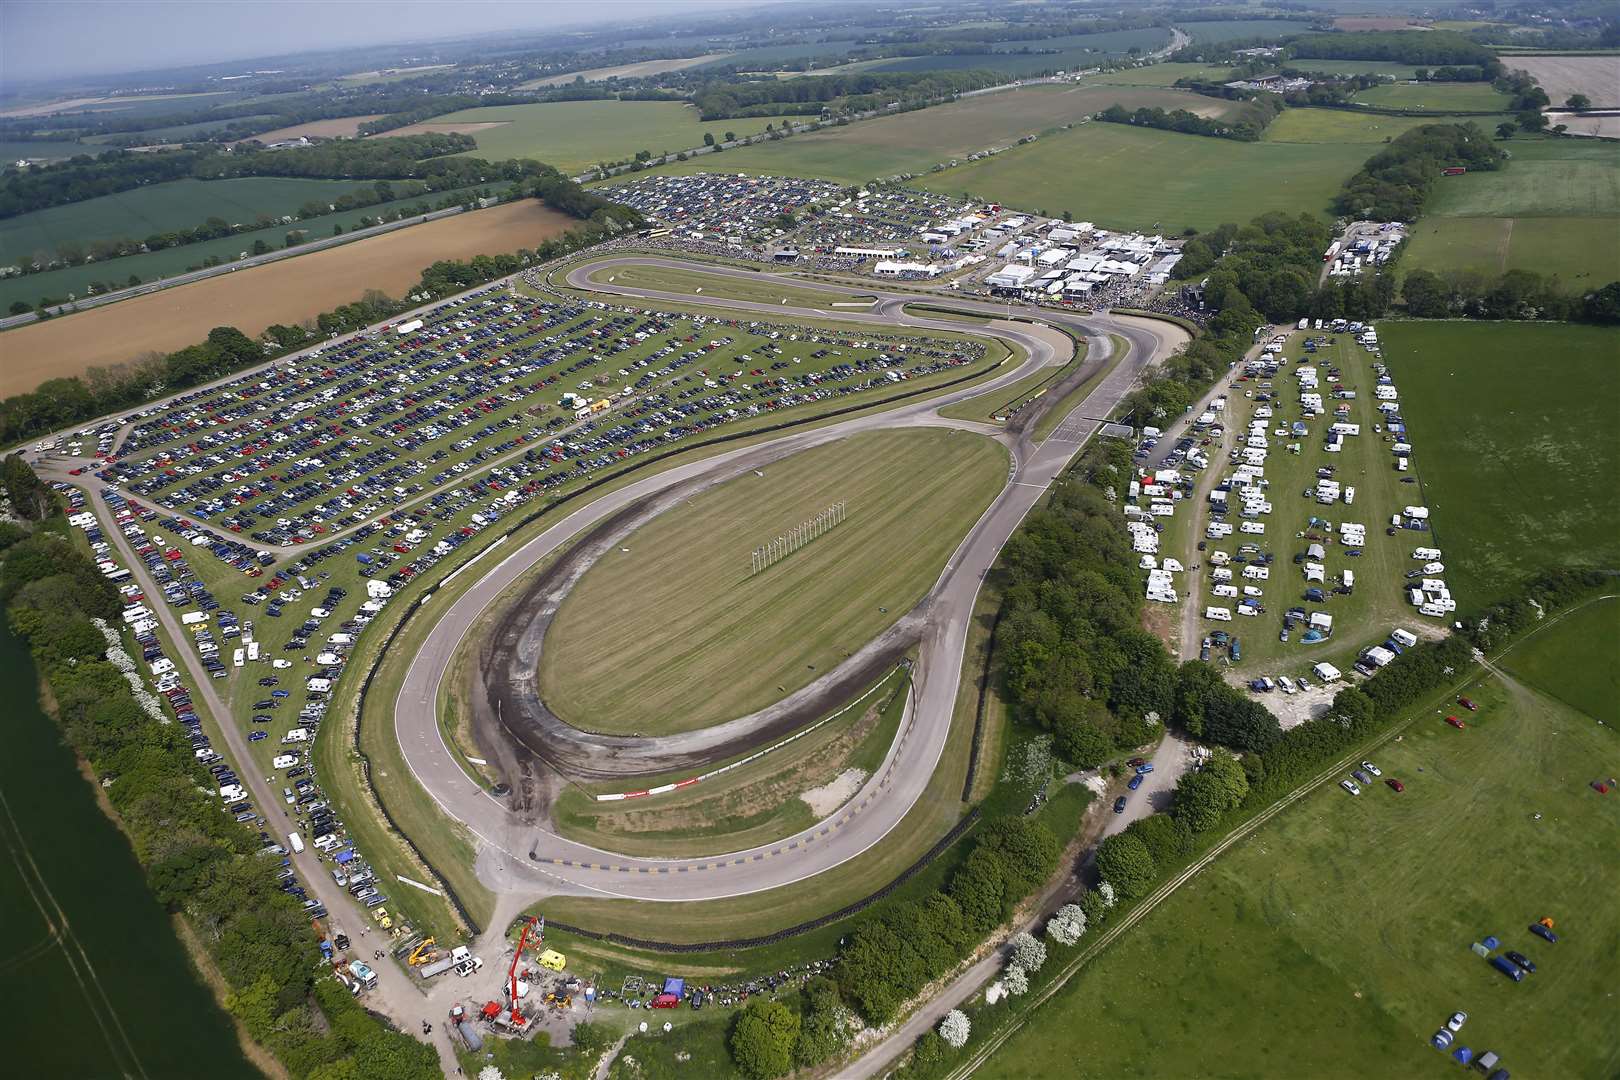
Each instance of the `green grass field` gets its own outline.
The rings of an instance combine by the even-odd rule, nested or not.
[[[660,171],[687,173],[720,170],[819,177],[847,184],[904,173],[926,173],[933,165],[962,159],[975,152],[1014,145],[1020,137],[1050,131],[1085,118],[1116,103],[1132,109],[1140,107],[1186,108],[1209,115],[1227,116],[1242,111],[1245,103],[1220,101],[1180,91],[1150,87],[1124,87],[1084,84],[1077,86],[1039,85],[972,98],[926,109],[879,118],[726,152],[718,158],[705,155],[687,162],[660,167]]]
[[[1569,291],[1584,292],[1620,277],[1620,157],[1609,143],[1574,139],[1513,140],[1507,147],[1514,157],[1499,170],[1444,178],[1435,188],[1424,217],[1415,224],[1401,267],[1439,272],[1476,270],[1493,276],[1515,268],[1558,276]]]
[[[471,132],[478,146],[467,154],[493,160],[533,157],[572,174],[602,161],[627,159],[641,150],[672,153],[702,145],[706,133],[720,140],[728,131],[745,136],[764,131],[767,124],[780,122],[781,117],[754,117],[701,123],[697,110],[682,103],[602,100],[477,108],[448,114],[421,126],[425,130],[451,130],[459,124],[498,123],[502,126]]]
[[[1510,105],[1512,99],[1486,82],[1427,82],[1385,84],[1357,93],[1354,100],[1363,104],[1385,108],[1420,109],[1438,113],[1451,112],[1502,112]]]
[[[1512,140],[1504,146],[1513,156],[1500,170],[1444,178],[1435,187],[1424,214],[1431,216],[1470,217],[1526,217],[1620,215],[1620,154],[1610,142],[1567,138],[1559,139]]]
[[[140,240],[153,233],[200,225],[207,217],[218,216],[230,223],[252,223],[259,214],[279,216],[293,213],[310,200],[329,200],[362,186],[360,181],[249,178],[204,181],[188,179],[163,183],[0,220],[0,263],[17,263],[39,252],[52,253],[58,245],[71,242],[84,244],[97,239],[129,238]],[[285,232],[272,230],[264,235],[279,246]]]
[[[1262,139],[1266,142],[1293,143],[1345,143],[1378,144],[1392,139],[1411,129],[1437,122],[1428,117],[1400,117],[1360,113],[1347,110],[1318,108],[1288,108],[1278,115],[1266,129]],[[1366,150],[1369,157],[1376,151]],[[1494,122],[1481,126],[1494,127]]]
[[[1191,35],[1195,44],[1200,44],[1255,39],[1273,39],[1308,31],[1312,25],[1308,22],[1285,20],[1257,19],[1253,20],[1177,21],[1175,26]]]
[[[1620,819],[1620,803],[1592,792],[1587,781],[1615,773],[1616,735],[1550,698],[1491,679],[1466,691],[1483,706],[1459,732],[1430,715],[1373,756],[1386,775],[1405,781],[1400,795],[1379,783],[1355,799],[1330,783],[1278,816],[1190,881],[1058,993],[977,1074],[995,1078],[1062,1076],[1110,1078],[1183,1076],[1285,1078],[1339,1074],[1413,1078],[1461,1075],[1427,1040],[1454,1009],[1470,1014],[1457,1044],[1496,1051],[1517,1079],[1608,1078],[1620,1067],[1620,1045],[1612,1019],[1613,942],[1620,931],[1620,906],[1609,902],[1620,882],[1610,850]],[[1540,971],[1516,986],[1474,955],[1468,945],[1490,934],[1535,959]],[[1528,923],[1551,915],[1563,940],[1554,947],[1527,933]]]
[[[280,249],[291,226],[277,227],[178,247],[18,277],[0,278],[0,311],[19,299],[35,304],[43,297],[86,296],[91,283],[109,282],[122,287],[132,275],[147,283],[180,274],[214,256],[224,262],[236,261],[243,252],[251,252],[254,240],[262,240],[273,249]],[[328,238],[339,224],[347,232],[357,226],[362,218],[424,202],[432,206],[452,196],[481,190],[495,195],[499,189],[491,185],[483,189],[465,189],[461,192],[437,192],[425,197],[330,214],[296,223],[297,228],[308,229],[312,238]]]
[[[1403,270],[1426,269],[1437,273],[1477,271],[1492,277],[1517,268],[1557,276],[1565,291],[1583,294],[1620,278],[1620,261],[1615,254],[1620,243],[1620,216],[1566,217],[1435,217],[1422,219],[1413,225],[1408,249],[1400,264]]]
[[[998,43],[990,53],[937,54],[893,59],[874,64],[867,70],[889,72],[906,72],[936,70],[992,70],[1019,77],[1060,70],[1069,71],[1095,66],[1106,57],[1124,57],[1132,47],[1146,53],[1163,47],[1172,40],[1169,30],[1162,27],[1141,28],[1090,34],[1073,34],[1042,39],[1037,43],[1015,42]],[[1043,51],[1026,53],[1017,51],[1028,44]]]
[[[1620,665],[1615,664],[1615,646],[1620,640],[1620,599],[1602,599],[1543,629],[1504,656],[1499,662],[1523,681],[1610,726],[1620,725]]]
[[[1448,580],[1462,611],[1474,610],[1509,595],[1519,581],[1542,569],[1561,566],[1620,568],[1620,518],[1615,501],[1605,495],[1620,472],[1620,432],[1613,421],[1620,412],[1620,330],[1563,324],[1444,322],[1389,322],[1382,327],[1382,346],[1402,395],[1425,503],[1435,510],[1436,546],[1443,550]]]
[[[1069,209],[1076,217],[1111,227],[1212,228],[1224,222],[1245,222],[1269,210],[1325,214],[1334,193],[1367,157],[1366,146],[1350,144],[1247,143],[1104,123],[1091,123],[1024,147],[921,179],[920,186],[952,196],[963,192],[1016,207],[1054,213]]]
[[[727,482],[642,526],[589,570],[562,604],[542,652],[539,677],[546,702],[567,721],[595,732],[656,734],[692,730],[761,709],[834,667],[921,600],[957,543],[1005,482],[1006,453],[989,440],[956,431],[869,433],[814,449]],[[845,523],[751,579],[750,551],[837,501],[847,502]]]
[[[1083,85],[1171,86],[1178,80],[1184,78],[1197,78],[1215,81],[1231,81],[1233,74],[1231,68],[1193,63],[1160,63],[1137,68],[1131,68],[1105,72],[1087,78]]]

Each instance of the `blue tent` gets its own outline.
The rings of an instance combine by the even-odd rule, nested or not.
[[[684,990],[684,979],[672,977],[667,977],[664,984],[663,993],[675,995],[677,997],[682,997]]]
[[[334,860],[340,864],[346,864],[355,857],[352,849],[346,849],[337,853]]]

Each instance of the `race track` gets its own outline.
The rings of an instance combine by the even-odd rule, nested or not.
[[[1109,358],[1116,334],[1129,345],[1124,359],[1037,444],[1031,434],[1038,411],[1031,408],[997,436],[1014,453],[1008,483],[958,547],[924,602],[912,692],[896,743],[860,792],[838,812],[797,835],[758,848],[695,859],[633,859],[563,839],[541,825],[537,805],[520,791],[515,799],[492,796],[466,774],[444,741],[435,709],[450,661],[470,629],[525,570],[629,508],[680,485],[709,483],[858,432],[919,426],[951,426],[984,432],[988,426],[942,418],[938,408],[1010,385],[1043,366],[1064,362],[1046,336],[1002,323],[992,328],[907,315],[903,305],[942,299],[883,292],[872,309],[861,313],[780,306],[607,286],[584,279],[603,267],[634,262],[759,280],[766,275],[645,255],[584,263],[568,276],[573,287],[648,299],[794,317],[834,317],[844,322],[992,335],[1023,347],[1025,363],[967,388],[680,464],[601,496],[574,511],[488,568],[471,588],[444,607],[430,606],[431,628],[410,662],[394,708],[396,734],[409,769],[442,810],[488,847],[478,866],[487,885],[499,892],[593,895],[665,901],[716,899],[762,891],[813,877],[863,853],[890,833],[919,799],[941,757],[950,729],[974,603],[983,578],[1018,524],[1147,368],[1186,339],[1174,326],[1149,320],[1039,312],[1039,321],[1063,325],[1088,341],[1087,363],[1064,382],[1076,385]],[[668,741],[591,737],[602,774],[611,775],[614,760],[644,774],[657,766]],[[735,749],[734,739],[766,728],[756,715],[692,734],[680,750],[692,762]],[[825,702],[851,692],[863,676],[858,655],[801,691],[807,701]],[[499,716],[497,720],[533,751],[549,738],[579,738],[578,732],[529,728],[521,717]],[[949,298],[950,307],[1001,315],[1004,306]],[[774,715],[806,716],[784,701]],[[796,289],[830,288],[793,278]],[[1057,387],[1045,400],[1060,401],[1064,387]]]

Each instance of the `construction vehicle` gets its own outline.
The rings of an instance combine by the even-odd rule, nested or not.
[[[442,950],[435,949],[435,938],[428,937],[418,944],[410,953],[408,957],[408,964],[414,967],[429,963],[439,958],[442,954]]]
[[[372,913],[373,920],[383,929],[391,929],[393,925],[392,920],[385,907],[379,906]]]
[[[417,974],[424,980],[433,978],[471,960],[470,950],[464,946],[458,946],[447,955],[440,951],[438,958],[422,965],[417,968]]]
[[[356,960],[349,963],[349,973],[356,980],[360,987],[366,990],[375,990],[378,984],[376,973],[363,962]]]
[[[537,941],[543,938],[543,921],[531,917],[524,925],[509,968],[505,988],[508,998],[509,1012],[503,1012],[502,1006],[496,1001],[488,1001],[481,1011],[484,1018],[494,1026],[517,1031],[525,1031],[530,1020],[521,1011],[520,1002],[529,992],[528,982],[519,980],[518,969],[531,932],[535,932]]]
[[[566,959],[564,955],[552,949],[546,949],[538,957],[539,964],[546,969],[556,972],[563,972],[566,966]]]
[[[336,949],[340,951],[347,951],[350,947],[350,941],[347,935],[340,926],[334,923],[332,929],[332,940]]]
[[[468,1050],[476,1052],[482,1049],[483,1043],[481,1037],[468,1017],[462,1003],[456,1002],[449,1011],[450,1031],[452,1035],[465,1045]]]

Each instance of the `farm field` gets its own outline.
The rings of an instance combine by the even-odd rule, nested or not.
[[[1175,26],[1191,35],[1195,44],[1218,43],[1229,41],[1255,39],[1273,39],[1306,32],[1312,27],[1308,22],[1286,20],[1256,19],[1251,20],[1177,21]]]
[[[37,304],[42,297],[58,298],[87,296],[92,283],[108,283],[122,288],[132,275],[147,283],[181,274],[215,256],[223,262],[237,261],[258,239],[279,250],[291,225],[224,237],[208,241],[17,277],[0,278],[0,312],[19,300]],[[296,223],[296,228],[309,230],[311,238],[328,238],[337,225],[350,232],[363,219],[390,210],[413,207],[425,201],[430,206],[452,196],[469,195],[479,191],[494,195],[495,187],[433,193],[427,196],[325,215]]]
[[[1246,143],[1103,123],[1091,123],[1006,153],[919,179],[920,187],[952,195],[964,193],[1023,209],[1055,213],[1064,211],[1111,228],[1158,228],[1171,233],[1190,226],[1208,230],[1224,222],[1245,222],[1266,211],[1325,213],[1334,194],[1367,157],[1366,146],[1351,144]]]
[[[1302,348],[1305,338],[1327,334],[1294,333],[1284,348],[1285,363],[1274,381],[1272,430],[1302,419],[1294,361],[1306,356],[1317,368],[1329,415],[1308,422],[1306,437],[1274,437],[1265,466],[1273,512],[1260,519],[1268,531],[1262,536],[1235,535],[1224,541],[1209,541],[1209,548],[1235,553],[1239,541],[1250,540],[1275,556],[1267,581],[1246,582],[1235,566],[1234,584],[1262,586],[1265,614],[1224,623],[1204,622],[1204,634],[1224,628],[1241,639],[1242,661],[1235,666],[1245,679],[1266,675],[1308,676],[1312,665],[1325,660],[1347,672],[1361,648],[1383,641],[1397,624],[1416,631],[1432,621],[1412,611],[1404,596],[1405,573],[1418,565],[1410,557],[1412,548],[1426,544],[1426,535],[1406,531],[1392,538],[1383,533],[1391,515],[1421,501],[1417,484],[1402,483],[1385,435],[1373,431],[1382,418],[1372,393],[1376,378],[1371,355],[1347,334],[1333,335],[1331,344],[1310,354]],[[1360,557],[1348,557],[1348,549],[1327,541],[1324,555],[1326,602],[1306,602],[1303,591],[1310,586],[1293,557],[1306,553],[1309,535],[1334,536],[1341,520],[1367,525],[1366,544]],[[1287,642],[1279,640],[1285,611],[1295,606],[1333,616],[1333,635],[1320,642],[1304,643],[1306,627],[1296,622]],[[1355,489],[1354,502],[1323,504],[1301,493],[1315,487],[1322,467],[1334,468],[1333,479]],[[1345,422],[1360,424],[1361,434],[1345,438],[1343,452],[1327,453],[1323,443],[1336,405],[1350,406]],[[1229,393],[1230,423],[1241,432],[1246,430],[1257,402],[1232,389]],[[1236,601],[1218,599],[1210,593],[1207,567],[1196,590],[1197,604],[1232,607]],[[1347,596],[1332,592],[1346,569],[1355,573],[1355,590]],[[1332,399],[1334,385],[1358,392],[1354,401]],[[1312,527],[1313,516],[1333,523],[1332,528]],[[1284,448],[1297,442],[1302,450],[1296,456]],[[1338,381],[1327,376],[1330,367],[1342,373]],[[1438,524],[1444,528],[1444,512],[1437,512]],[[1245,390],[1257,386],[1253,381],[1240,384]]]
[[[1215,81],[1230,81],[1232,77],[1232,68],[1192,63],[1164,62],[1137,68],[1130,68],[1103,72],[1086,78],[1081,85],[1089,86],[1102,85],[1156,86],[1170,87],[1181,78],[1197,78]]]
[[[590,275],[590,280],[600,284],[613,283],[619,286],[686,294],[691,294],[761,303],[783,304],[824,309],[835,303],[857,303],[856,293],[796,287],[790,283],[782,283],[762,276],[756,281],[715,274],[682,271],[651,264],[602,268]]]
[[[1287,108],[1274,119],[1262,135],[1262,141],[1285,143],[1344,143],[1381,144],[1412,129],[1436,122],[1432,117],[1400,117],[1375,114],[1360,114],[1349,110],[1317,108]],[[1481,126],[1492,127],[1495,122],[1486,123],[1487,118],[1480,118]],[[1368,157],[1375,151],[1367,150]]]
[[[655,60],[576,71],[535,80],[522,84],[517,88],[522,90],[567,85],[581,79],[588,83],[615,78],[637,78],[674,71],[727,59],[732,54],[721,52],[715,52],[686,58]]]
[[[398,296],[419,281],[421,271],[434,261],[513,251],[570,230],[577,221],[530,199],[425,224],[331,249],[5,331],[5,347],[16,358],[0,368],[0,397],[30,390],[46,379],[81,374],[90,367],[121,363],[153,351],[168,352],[201,341],[214,326],[233,325],[252,337],[273,323],[295,324],[376,289]]]
[[[1456,1044],[1496,1051],[1516,1079],[1607,1078],[1620,1062],[1610,1011],[1611,944],[1620,929],[1620,906],[1597,901],[1620,888],[1620,872],[1605,852],[1620,820],[1620,805],[1586,786],[1594,777],[1612,775],[1619,747],[1612,731],[1543,694],[1489,677],[1464,689],[1482,707],[1456,732],[1432,712],[1370,756],[1386,775],[1406,783],[1399,795],[1379,782],[1356,799],[1327,784],[1221,856],[1068,983],[977,1073],[994,1078],[1068,1075],[1099,1078],[1177,1076],[1286,1077],[1318,1074],[1315,1064],[1353,1060],[1366,1075],[1438,1078],[1457,1074],[1456,1065],[1427,1042],[1455,1009],[1470,1014]],[[1540,971],[1516,986],[1473,954],[1468,945],[1491,933],[1537,962]],[[1555,918],[1561,943],[1547,945],[1525,928],[1543,915]]]
[[[1513,269],[1531,270],[1546,275],[1557,275],[1565,292],[1584,293],[1620,278],[1620,270],[1615,253],[1620,242],[1620,216],[1592,217],[1568,216],[1560,217],[1425,217],[1412,225],[1408,249],[1400,264],[1404,270],[1425,269],[1439,273],[1475,271],[1494,276]]]
[[[95,154],[101,152],[102,148],[71,141],[26,141],[22,142],[0,141],[0,162],[8,165],[21,159],[59,160],[82,154]]]
[[[253,140],[265,144],[302,137],[315,138],[356,137],[361,124],[381,118],[382,114],[369,114],[318,120],[276,129],[252,136]]]
[[[1490,216],[1519,217],[1620,215],[1620,153],[1613,145],[1569,139],[1514,140],[1505,145],[1514,157],[1500,169],[1444,178],[1435,188],[1424,214],[1432,216]]]
[[[1124,56],[1133,47],[1144,53],[1162,48],[1171,40],[1169,30],[1160,27],[1048,38],[1035,42],[1003,42],[989,53],[938,54],[888,59],[873,64],[863,70],[887,72],[942,70],[991,70],[1015,77],[1026,77],[1059,70],[1070,71],[1094,66],[1105,58]],[[1015,50],[1027,47],[1044,51],[1024,53]]]
[[[274,217],[293,213],[306,202],[334,199],[363,185],[359,180],[315,180],[257,177],[208,181],[188,179],[165,182],[0,220],[0,264],[14,264],[31,258],[37,253],[53,254],[60,245],[72,243],[86,246],[97,239],[142,239],[154,233],[201,225],[208,217],[217,216],[232,224],[253,222],[261,213]]]
[[[1587,96],[1595,107],[1604,108],[1620,107],[1620,65],[1615,56],[1509,56],[1503,58],[1504,64],[1511,69],[1527,71],[1546,92],[1554,106],[1562,105],[1572,94],[1583,94]]]
[[[1169,109],[1190,107],[1206,115],[1228,115],[1243,105],[1160,88],[1126,88],[1086,84],[1070,87],[1039,85],[984,96],[726,152],[718,162],[707,156],[659,169],[672,172],[710,172],[718,169],[823,178],[843,183],[862,183],[870,179],[904,173],[923,174],[934,164],[967,157],[971,153],[1015,144],[1018,138],[1077,122],[1117,102],[1127,108],[1159,106]],[[962,188],[949,180],[959,173],[950,170],[935,178],[942,190],[956,195]],[[1010,155],[998,155],[991,161],[1000,161]]]
[[[199,98],[240,97],[227,91],[163,94],[78,98],[10,108],[0,112],[0,118],[20,118],[46,116],[73,111],[89,111],[146,109],[150,106],[161,108],[173,108],[170,103],[184,98],[190,107]]]
[[[698,729],[763,708],[828,671],[910,610],[934,583],[945,561],[1005,482],[1007,454],[990,440],[954,431],[896,431],[865,434],[803,452],[764,470],[729,481],[646,523],[590,569],[563,602],[541,653],[539,682],[543,698],[560,718],[597,732],[660,734]],[[826,535],[751,579],[750,551],[838,501],[846,502],[848,519]]]
[[[1620,567],[1620,515],[1613,500],[1595,497],[1620,470],[1620,434],[1612,423],[1620,404],[1620,330],[1565,324],[1447,322],[1388,322],[1379,327],[1384,353],[1401,391],[1425,504],[1436,510],[1435,545],[1443,550],[1447,579],[1463,612],[1475,610],[1511,594],[1518,582],[1539,571],[1560,566]]]
[[[1620,664],[1615,663],[1615,643],[1620,641],[1620,598],[1609,597],[1590,604],[1542,630],[1508,652],[1500,661],[1515,677],[1610,726],[1620,725]]]
[[[1426,82],[1386,84],[1357,93],[1354,100],[1363,104],[1388,108],[1422,109],[1440,113],[1454,111],[1485,112],[1502,112],[1512,103],[1510,97],[1484,82]]]
[[[776,123],[781,117],[753,117],[703,123],[695,109],[681,103],[607,100],[485,107],[460,111],[384,134],[392,135],[463,130],[473,135],[479,146],[465,155],[497,160],[532,157],[572,174],[605,160],[627,159],[642,149],[657,153],[682,151],[703,144],[705,133],[721,139],[726,131],[747,135],[763,132],[767,123]]]

